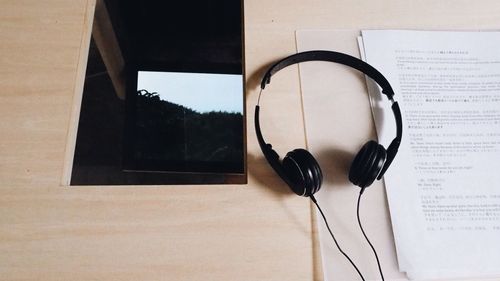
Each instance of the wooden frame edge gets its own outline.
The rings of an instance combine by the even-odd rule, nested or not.
[[[86,69],[90,44],[95,9],[97,0],[87,0],[87,2],[84,17],[82,34],[78,57],[78,63],[75,78],[75,84],[71,106],[70,118],[66,140],[66,144],[62,176],[61,181],[61,185],[66,186],[70,185],[72,172],[77,133],[82,100]]]

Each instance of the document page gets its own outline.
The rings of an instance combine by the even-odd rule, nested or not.
[[[407,273],[409,279],[500,277],[500,32],[453,32],[431,31],[369,30],[362,31],[361,52],[367,61],[386,76],[393,88],[403,116],[403,141],[396,159],[384,177],[400,270]],[[373,85],[369,85],[371,102],[378,138],[381,143],[389,143],[396,133],[389,101]]]

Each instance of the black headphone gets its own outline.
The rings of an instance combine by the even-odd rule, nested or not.
[[[271,76],[287,66],[303,62],[314,61],[327,61],[342,64],[353,68],[372,78],[382,89],[382,93],[393,103],[391,107],[395,118],[397,131],[395,137],[386,150],[382,145],[372,140],[367,142],[356,155],[351,165],[349,173],[349,180],[355,185],[361,187],[361,191],[373,183],[375,179],[380,180],[396,156],[402,137],[402,119],[399,104],[393,100],[394,93],[392,87],[384,76],[372,66],[361,60],[346,54],[330,51],[308,51],[295,54],[278,61],[270,67],[262,78],[261,87],[261,92],[271,80]],[[254,120],[257,138],[261,149],[269,164],[297,195],[311,197],[320,189],[323,178],[322,171],[318,163],[311,153],[304,149],[295,149],[287,153],[282,161],[270,143],[266,143],[261,132],[259,118],[260,104],[260,93],[259,101],[255,108]]]

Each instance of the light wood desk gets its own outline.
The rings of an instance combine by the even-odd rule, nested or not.
[[[330,0],[317,1],[245,0],[245,41],[247,84],[248,184],[231,186],[65,187],[61,183],[79,56],[81,51],[89,0],[0,1],[0,165],[0,280],[321,280],[320,263],[314,250],[311,206],[309,201],[292,195],[266,164],[257,146],[253,124],[253,110],[258,92],[257,85],[264,68],[271,62],[295,51],[295,30],[309,28],[346,29],[356,28],[475,29],[495,29],[500,27],[500,5],[497,0],[483,1],[392,1]],[[263,128],[280,154],[305,144],[297,68],[292,67],[281,75],[281,80],[273,82],[273,93],[266,98],[266,123]],[[336,280],[346,280],[340,276]]]

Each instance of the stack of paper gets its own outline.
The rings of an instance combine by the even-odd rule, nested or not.
[[[404,126],[403,142],[396,158],[384,178],[399,269],[413,280],[464,278],[475,279],[500,276],[500,45],[500,32],[467,32],[371,30],[363,32],[358,41],[362,57],[384,74],[391,84],[402,111]],[[352,221],[354,210],[349,202],[356,193],[342,176],[346,169],[332,163],[339,162],[344,166],[353,150],[353,139],[361,144],[364,121],[356,123],[352,119],[366,120],[363,94],[350,93],[347,84],[362,92],[352,74],[339,77],[331,63],[300,65],[301,80],[308,147],[318,157],[328,180],[316,198],[326,206],[328,216],[342,244],[369,279],[378,279],[370,253],[366,248]],[[399,280],[389,239],[385,232],[392,230],[383,223],[383,209],[379,185],[365,191],[366,206],[362,211],[362,219],[378,250],[387,280]],[[297,31],[298,50],[327,49],[355,54],[348,46],[353,39],[344,31],[323,31]],[[389,100],[368,80],[372,112],[379,141],[386,147],[395,136],[395,125]],[[356,279],[355,275],[332,246],[321,222],[318,222],[325,280],[339,280]],[[339,104],[347,108],[342,115],[350,118],[332,120],[333,110],[345,110]],[[352,103],[356,103],[359,110],[354,112]],[[328,179],[332,172],[337,177]]]
[[[366,61],[383,73],[393,86],[403,114],[404,126],[404,140],[396,160],[385,177],[386,188],[397,249],[400,270],[406,272],[410,278],[422,279],[489,276],[500,275],[500,68],[500,32],[363,31],[359,42]],[[370,91],[372,107],[383,110],[374,110],[375,123],[380,141],[388,144],[395,132],[390,104],[384,100],[379,91]]]

